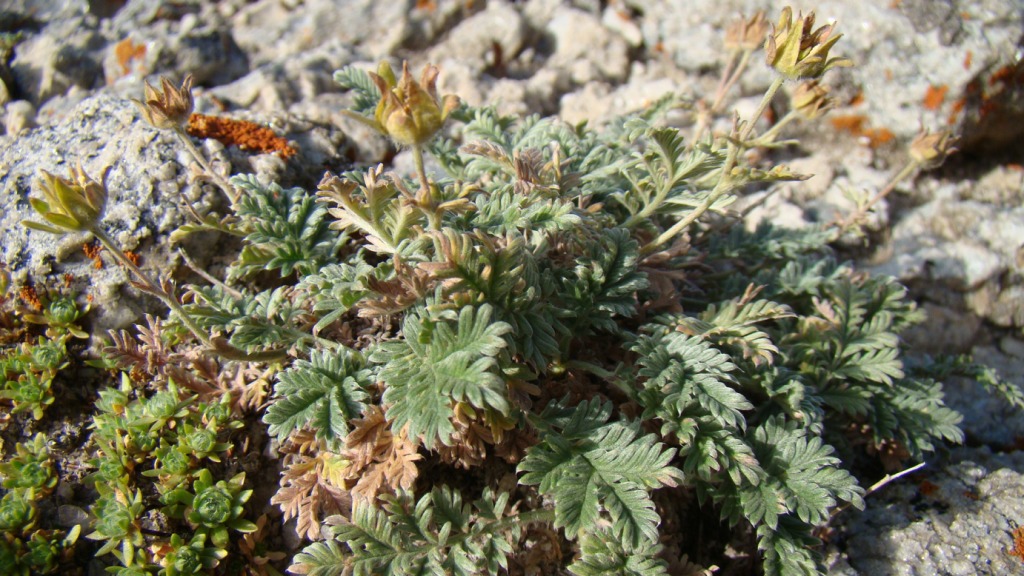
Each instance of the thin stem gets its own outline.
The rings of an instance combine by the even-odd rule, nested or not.
[[[207,332],[199,326],[184,309],[178,301],[150,279],[137,265],[127,258],[110,237],[98,226],[93,228],[92,232],[119,263],[123,265],[137,277],[147,290],[158,298],[182,319],[187,328],[201,341],[210,348],[215,348],[215,344]]]
[[[241,298],[243,294],[207,272],[197,265],[183,248],[179,248],[177,251],[182,256],[185,261],[187,266],[195,273],[203,278],[212,284],[216,285],[235,298]]]
[[[727,82],[720,86],[719,90],[716,94],[716,98],[711,108],[712,113],[719,112],[725,97],[742,75],[746,67],[753,52],[752,50],[745,50],[742,54],[739,62],[733,70]]]
[[[773,81],[764,95],[758,109],[744,128],[739,137],[739,141],[746,141],[752,133],[757,122],[764,114],[777,92],[783,84],[785,79],[778,75]]]
[[[685,217],[678,222],[641,249],[641,256],[646,256],[652,253],[659,247],[688,227],[698,218],[702,215],[720,198],[731,189],[729,174],[735,165],[738,149],[736,145],[730,144],[728,154],[722,170],[722,175],[719,181],[705,200]]]
[[[739,49],[735,49],[730,52],[727,65],[723,70],[717,87],[715,93],[715,97],[711,109],[716,109],[719,104],[724,100],[724,96],[727,91],[727,87],[734,77],[733,73],[737,66],[737,57],[740,53]]]
[[[771,144],[780,131],[789,123],[801,116],[798,112],[791,110],[766,131],[757,138],[755,145],[760,146],[765,146]]]
[[[919,165],[916,161],[910,160],[895,176],[864,205],[848,217],[844,219],[838,219],[832,222],[832,225],[838,226],[840,234],[844,233],[852,226],[867,214],[870,209],[894,190],[896,185],[915,171]]]
[[[784,78],[780,76],[775,78],[764,95],[756,112],[743,128],[735,142],[730,142],[728,155],[722,168],[719,181],[705,200],[684,218],[671,227],[641,249],[641,256],[648,255],[692,224],[698,218],[702,215],[718,200],[725,194],[732,189],[730,175],[737,162],[741,148],[748,139],[753,131],[757,121],[763,114],[784,82]]]
[[[882,488],[888,484],[896,480],[913,473],[921,469],[926,466],[926,462],[922,462],[909,468],[894,474],[887,474],[881,479],[868,488],[865,493],[865,497],[869,496]],[[847,502],[831,511],[830,517],[833,518],[848,508],[851,504]]]
[[[440,230],[440,220],[439,216],[436,212],[431,196],[431,185],[425,169],[424,159],[422,145],[416,143],[412,148],[415,167],[420,184],[420,189],[417,195],[417,203],[424,212],[429,220],[428,225],[430,229]]]
[[[202,168],[207,175],[211,177],[228,198],[230,203],[233,205],[239,200],[239,194],[230,183],[217,173],[213,169],[209,162],[194,144],[189,136],[183,129],[179,127],[174,130],[180,140],[186,147],[196,161]]]
[[[140,268],[127,258],[115,243],[103,230],[96,226],[91,231],[118,262],[128,268],[139,280],[149,293],[153,294],[172,310],[182,321],[192,334],[212,351],[225,358],[231,360],[255,362],[260,361],[272,361],[281,359],[286,356],[286,352],[282,350],[269,350],[261,352],[249,353],[235,347],[222,338],[214,339],[200,326],[193,319],[176,299],[148,277]]]

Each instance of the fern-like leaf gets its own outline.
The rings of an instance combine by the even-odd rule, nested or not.
[[[326,208],[316,202],[315,197],[300,188],[283,189],[274,183],[266,186],[259,183],[254,175],[240,175],[232,178],[232,183],[243,192],[237,208],[237,214],[250,232],[246,238],[247,244],[229,273],[229,280],[241,278],[262,270],[279,270],[282,277],[297,271],[300,276],[309,274],[334,261],[337,253],[347,237],[331,229]]]
[[[268,424],[270,435],[282,438],[297,430],[308,427],[315,430],[317,437],[337,446],[349,432],[349,421],[362,415],[369,397],[368,392],[373,383],[371,370],[364,367],[364,361],[359,353],[343,347],[336,350],[317,350],[312,353],[309,360],[299,360],[289,369],[279,374],[274,390],[276,400],[265,413],[263,421]]]
[[[667,574],[667,563],[656,555],[662,550],[661,544],[644,542],[639,548],[624,548],[608,530],[599,529],[591,533],[584,534],[580,539],[581,556],[568,567],[569,571],[578,576],[663,576]]]
[[[593,529],[605,513],[611,522],[611,533],[630,551],[657,540],[657,526],[659,519],[648,491],[663,486],[675,486],[682,473],[668,464],[675,451],[666,448],[652,435],[640,436],[638,423],[608,422],[610,407],[595,399],[573,408],[557,402],[549,404],[533,422],[543,431],[541,443],[529,449],[518,469],[523,473],[521,484],[538,485],[541,492],[551,496],[555,503],[555,525],[565,529],[567,537],[574,538]]]
[[[447,445],[455,430],[451,422],[454,402],[466,402],[480,409],[492,409],[506,415],[510,408],[507,388],[497,369],[496,355],[507,346],[503,336],[512,329],[506,322],[492,321],[492,306],[483,305],[478,308],[467,306],[454,319],[432,319],[421,313],[410,313],[403,323],[403,340],[381,344],[371,355],[371,361],[382,364],[379,378],[388,385],[383,397],[384,404],[391,404],[386,413],[396,429],[408,426],[408,438],[420,438],[426,447],[432,448],[438,441]]]

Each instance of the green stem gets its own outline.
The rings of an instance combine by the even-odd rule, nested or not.
[[[757,110],[750,120],[744,128],[739,137],[739,141],[746,141],[750,136],[754,129],[757,122],[764,114],[774,97],[785,81],[784,77],[777,76],[773,81],[764,95]]]
[[[896,185],[915,171],[920,166],[916,161],[911,160],[878,192],[862,207],[845,219],[833,221],[832,224],[838,227],[840,236],[844,233],[858,221],[865,216],[870,209],[894,190]]]
[[[214,343],[208,333],[200,327],[175,298],[168,294],[157,284],[152,281],[137,265],[127,258],[113,240],[101,229],[97,226],[91,230],[113,257],[132,272],[146,288],[149,292],[157,297],[175,313],[179,316],[189,330],[201,341],[210,348],[215,348]]]
[[[641,249],[641,256],[646,256],[652,253],[659,247],[688,227],[698,218],[702,215],[719,199],[732,188],[730,182],[729,174],[735,165],[738,154],[738,146],[730,143],[728,155],[722,169],[722,175],[719,181],[704,201],[685,217],[678,222]]]
[[[215,172],[205,157],[193,143],[189,135],[185,132],[183,128],[177,127],[174,131],[196,161],[208,176],[213,179],[218,186],[225,194],[232,205],[236,204],[240,195],[228,181]]]
[[[153,294],[172,310],[182,321],[192,334],[211,350],[223,357],[232,360],[256,362],[277,360],[286,357],[286,352],[282,350],[271,350],[255,353],[248,353],[229,344],[223,339],[214,340],[187,312],[174,296],[169,294],[161,287],[150,279],[142,270],[129,259],[124,254],[111,238],[100,227],[96,226],[90,230],[119,263],[123,265],[136,276],[149,293]]]
[[[420,189],[417,195],[417,203],[428,218],[428,225],[429,229],[440,230],[440,218],[435,209],[433,201],[431,197],[431,185],[425,169],[424,159],[422,145],[418,144],[413,144],[412,149],[415,167],[420,184]]]
[[[780,76],[775,78],[764,95],[756,112],[746,124],[734,142],[730,142],[728,155],[721,171],[721,175],[718,182],[704,201],[685,217],[641,249],[641,256],[649,255],[689,226],[725,194],[733,188],[730,175],[737,162],[741,147],[746,147],[745,143],[749,138],[759,118],[764,114],[777,92],[784,83],[784,79]]]
[[[799,113],[795,111],[791,110],[764,133],[760,135],[753,144],[756,146],[765,146],[771,144],[780,131],[789,123],[799,117]]]

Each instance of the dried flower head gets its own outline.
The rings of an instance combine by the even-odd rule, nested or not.
[[[941,165],[947,157],[957,151],[954,146],[958,140],[947,129],[933,134],[925,130],[913,139],[910,145],[909,152],[912,159],[923,169],[932,169]]]
[[[193,80],[192,75],[187,75],[178,89],[166,78],[161,78],[162,92],[154,88],[149,82],[145,82],[145,101],[131,100],[136,104],[146,121],[157,128],[164,129],[168,128],[177,129],[187,124],[194,107],[194,101],[191,91]]]
[[[105,182],[109,167],[104,170],[99,181],[90,178],[80,165],[70,169],[70,180],[42,171],[39,186],[43,194],[43,198],[28,198],[34,210],[49,223],[42,223],[29,220],[22,223],[29,228],[57,234],[90,230],[97,225],[104,210],[108,195]]]
[[[449,115],[459,104],[458,96],[446,95],[442,100],[438,97],[436,82],[439,72],[437,67],[428,64],[424,69],[418,82],[414,80],[409,72],[407,62],[403,63],[403,70],[401,78],[397,80],[388,62],[383,62],[379,65],[377,74],[369,73],[381,94],[381,98],[375,110],[374,127],[391,137],[400,144],[410,146],[422,144],[432,138],[442,126]]]
[[[739,18],[726,28],[724,43],[727,49],[753,51],[762,45],[768,30],[769,24],[763,11],[758,11],[755,15],[748,19]]]
[[[807,119],[812,120],[820,116],[834,107],[834,100],[830,97],[828,88],[822,85],[816,80],[808,80],[797,86],[791,95],[790,100],[791,108]]]
[[[813,29],[815,17],[813,12],[804,17],[801,13],[794,21],[791,7],[783,8],[779,23],[765,39],[766,62],[783,76],[790,79],[819,78],[828,70],[835,67],[852,66],[852,61],[846,58],[829,58],[829,51],[842,35],[831,36],[836,25],[830,24]]]

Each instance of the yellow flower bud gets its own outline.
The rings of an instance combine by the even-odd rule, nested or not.
[[[175,88],[167,78],[161,78],[162,92],[157,90],[147,82],[145,82],[145,101],[132,100],[136,105],[147,122],[159,129],[174,128],[180,128],[187,124],[194,107],[194,101],[191,90],[193,80],[191,75],[187,75],[183,81],[180,88]]]
[[[835,28],[832,23],[813,30],[815,17],[813,12],[804,17],[801,13],[794,22],[791,7],[783,8],[779,23],[765,39],[766,63],[783,76],[790,79],[819,78],[831,68],[852,65],[852,61],[846,58],[829,58],[829,51],[842,35],[831,36]]]
[[[65,179],[43,171],[39,183],[44,198],[30,198],[29,201],[34,210],[46,220],[49,224],[32,221],[22,222],[26,227],[55,234],[90,230],[97,225],[104,210],[108,195],[104,182],[109,169],[105,169],[99,182],[89,178],[80,165],[70,170],[70,179]]]
[[[379,66],[377,74],[370,73],[371,78],[377,86],[382,96],[375,111],[375,127],[402,145],[413,146],[426,142],[440,130],[448,116],[459,104],[458,96],[446,95],[443,99],[439,99],[435,83],[439,72],[436,66],[429,65],[425,67],[418,82],[414,80],[409,72],[407,62],[403,64],[403,72],[401,78],[396,81],[395,75],[386,61]]]
[[[932,134],[925,130],[911,142],[909,152],[912,159],[923,169],[932,169],[941,165],[947,157],[958,150],[954,147],[957,140],[949,131],[942,131]]]
[[[790,107],[807,119],[812,120],[822,115],[834,106],[834,100],[828,96],[829,90],[816,80],[808,80],[797,86],[790,98]]]

